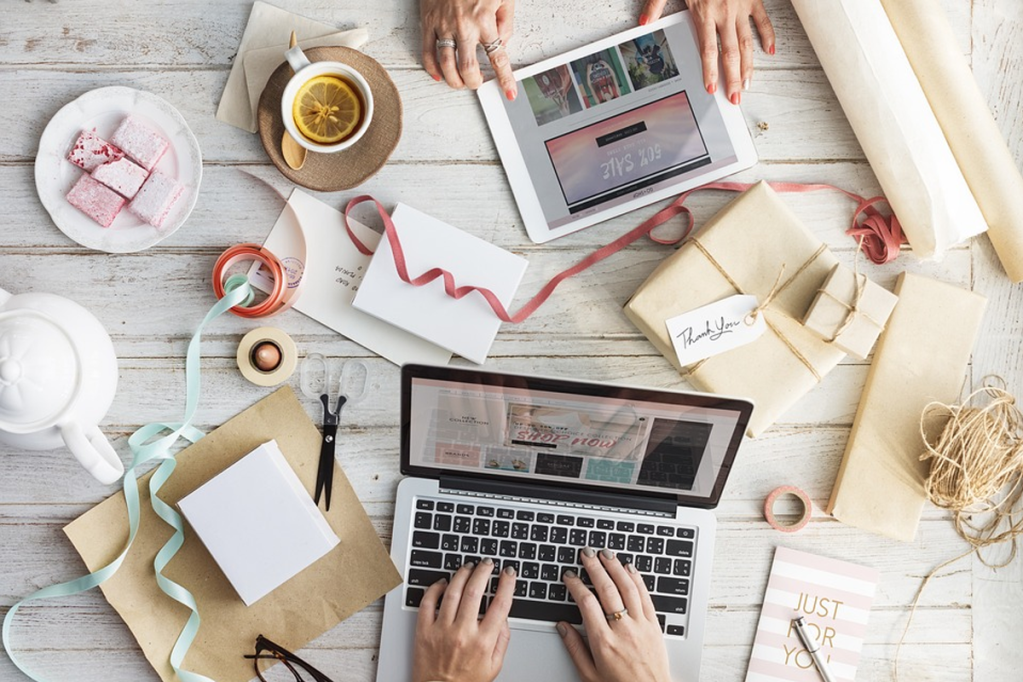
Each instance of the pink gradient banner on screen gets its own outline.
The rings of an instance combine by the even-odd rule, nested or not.
[[[566,201],[569,205],[642,180],[707,155],[705,144],[684,91],[547,141],[546,146],[561,185]]]

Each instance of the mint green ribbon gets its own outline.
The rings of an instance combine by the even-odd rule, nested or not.
[[[235,275],[225,283],[226,295],[210,309],[189,342],[186,357],[186,405],[184,421],[180,423],[154,423],[141,427],[127,440],[134,459],[122,478],[129,523],[128,540],[122,552],[109,564],[80,578],[40,589],[14,604],[3,618],[2,641],[9,658],[20,671],[36,682],[45,681],[24,666],[15,655],[10,642],[11,622],[22,605],[32,601],[75,595],[98,586],[114,575],[122,565],[137,535],[140,522],[140,503],[136,469],[149,461],[161,461],[149,482],[150,501],[156,514],[174,530],[174,534],[160,550],[154,561],[155,576],[158,585],[165,594],[190,609],[191,613],[170,654],[170,664],[181,682],[214,682],[208,677],[180,669],[180,667],[201,625],[196,599],[187,589],[164,576],[162,572],[184,543],[184,525],[179,514],[156,495],[173,472],[177,463],[170,451],[181,437],[194,444],[205,435],[191,425],[198,405],[200,390],[200,349],[202,332],[207,325],[236,305],[248,305],[255,294],[244,276]],[[171,433],[149,442],[165,431]]]

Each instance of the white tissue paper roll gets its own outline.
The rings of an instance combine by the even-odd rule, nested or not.
[[[916,256],[926,259],[939,259],[946,249],[988,229],[977,203],[969,189],[894,30],[879,0],[793,0],[794,6],[826,74],[874,172],[902,226]]]
[[[930,0],[880,0],[883,6],[973,195],[988,225],[988,234],[1006,272],[1013,282],[1023,282],[1023,176],[1004,139],[985,97],[980,91],[968,61],[959,50],[953,49],[956,39],[945,13]]]

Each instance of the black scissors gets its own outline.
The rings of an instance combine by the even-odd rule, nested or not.
[[[329,394],[323,393],[319,397],[324,409],[322,442],[315,490],[314,503],[319,504],[321,493],[325,493],[325,510],[329,512],[335,460],[335,446],[340,414],[348,399],[344,394],[339,394],[335,410],[331,413]]]
[[[334,470],[337,433],[341,411],[346,404],[354,404],[364,397],[368,389],[369,371],[367,365],[360,360],[352,359],[344,363],[338,385],[338,396],[336,406],[333,413],[330,408],[330,390],[333,379],[331,375],[328,359],[318,353],[311,353],[303,361],[301,371],[302,392],[310,398],[317,397],[324,407],[323,432],[314,498],[315,504],[319,504],[321,495],[325,495],[325,510],[329,511]],[[358,393],[353,392],[357,388],[361,388]]]

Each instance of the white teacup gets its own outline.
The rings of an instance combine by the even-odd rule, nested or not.
[[[284,124],[287,131],[298,144],[310,151],[321,153],[331,153],[343,150],[353,145],[364,135],[370,124],[373,113],[373,97],[368,83],[360,73],[348,65],[334,61],[324,61],[310,62],[300,47],[294,47],[285,52],[285,57],[295,73],[286,86],[282,96],[281,111]],[[346,80],[358,89],[364,109],[361,123],[351,135],[336,144],[320,144],[305,137],[298,129],[294,122],[293,111],[294,101],[299,90],[306,81],[321,75],[336,75]]]

